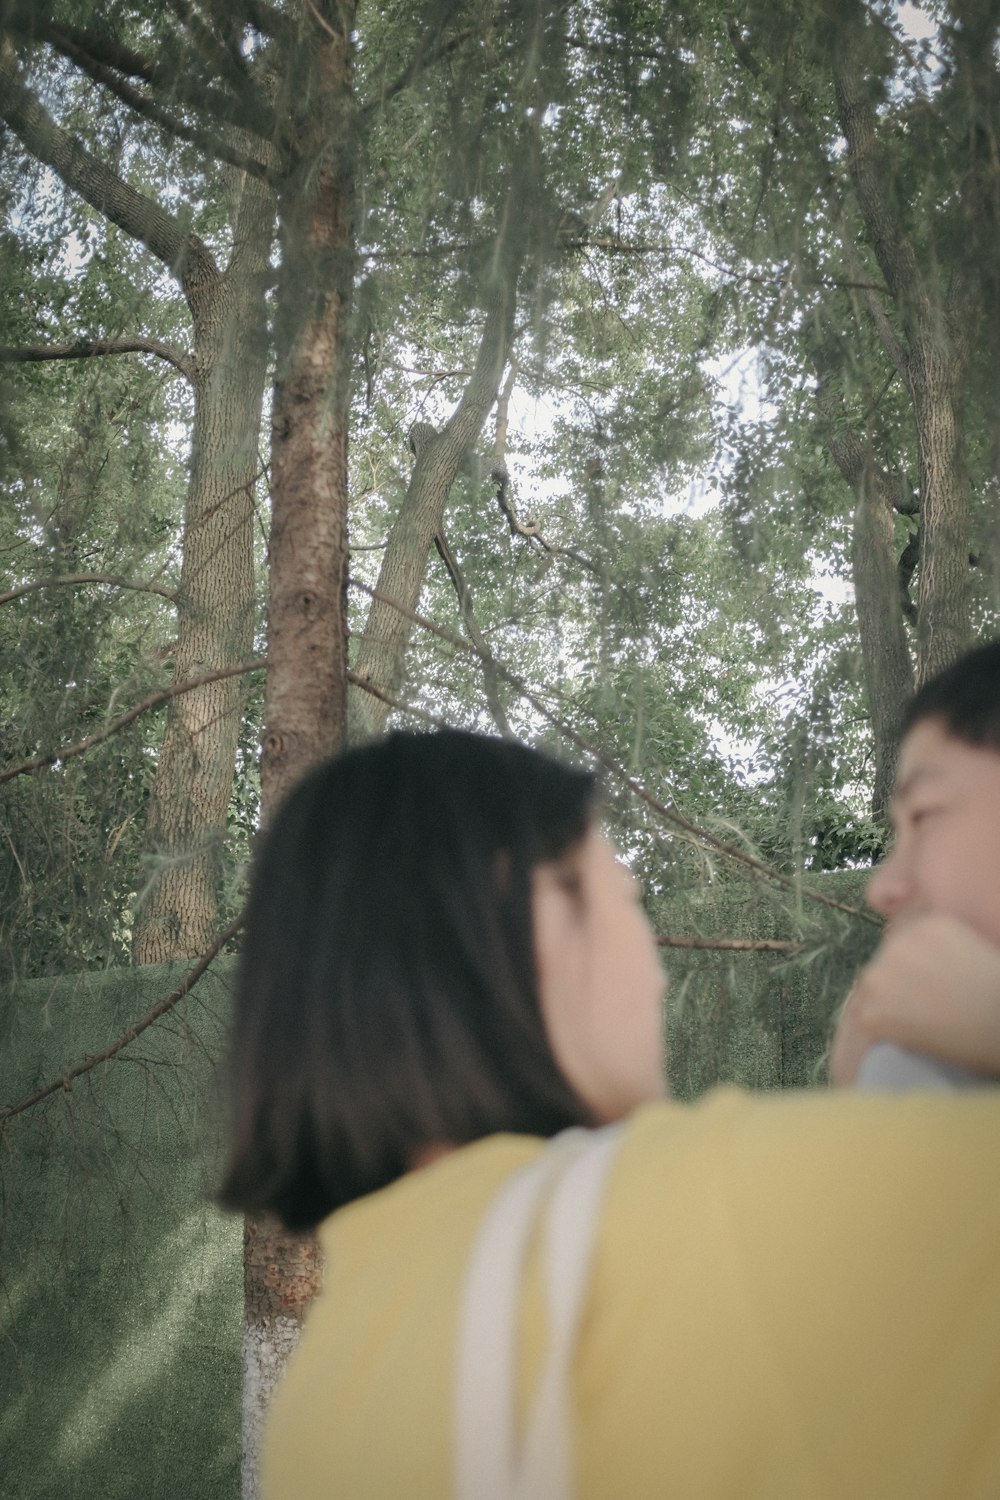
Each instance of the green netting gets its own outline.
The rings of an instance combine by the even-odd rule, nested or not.
[[[210,1208],[206,1196],[215,1166],[215,1066],[227,1003],[227,966],[219,965],[177,1009],[135,1041],[118,1059],[95,1070],[31,1111],[8,1121],[0,1139],[1,1242],[0,1248],[0,1494],[13,1500],[132,1500],[142,1497],[234,1497],[238,1494],[241,1283],[241,1225]],[[0,1024],[3,1070],[0,1098],[9,1103],[111,1041],[174,984],[186,966],[172,965],[26,983],[3,996]]]
[[[738,881],[719,882],[697,894],[684,893],[655,912],[659,931],[753,940],[778,940],[801,944],[799,952],[713,952],[669,948],[664,955],[669,977],[666,1011],[668,1066],[673,1093],[689,1099],[719,1081],[733,1082],[755,1089],[800,1087],[825,1081],[823,1060],[832,1019],[848,990],[856,968],[867,959],[877,939],[879,928],[786,891]],[[846,905],[861,906],[869,870],[812,877],[808,886]]]
[[[222,961],[179,1006],[121,1053],[30,1111],[7,1121],[0,1138],[2,1222],[0,1245],[0,1494],[12,1500],[175,1500],[178,1495],[236,1500],[238,1490],[241,1230],[207,1204],[219,1149],[216,1069],[228,1005],[230,965]],[[815,1082],[831,1015],[877,930],[781,891],[769,896],[758,884],[720,883],[677,898],[675,924],[667,907],[655,913],[661,931],[805,941],[800,956],[668,950],[670,981],[666,1020],[674,1090],[688,1098],[721,1079],[765,1089]],[[185,965],[173,965],[24,983],[2,996],[0,1103],[13,1102],[111,1041],[175,984]],[[839,876],[812,882],[849,903],[858,901],[863,876]]]

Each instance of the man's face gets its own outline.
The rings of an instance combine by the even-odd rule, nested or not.
[[[903,741],[891,814],[896,839],[890,853],[874,873],[867,890],[869,902],[895,925],[911,917],[938,913],[958,918],[1000,947],[1000,751],[968,744],[950,735],[940,720],[926,720],[916,724]]]

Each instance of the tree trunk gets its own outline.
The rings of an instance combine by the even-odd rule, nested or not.
[[[903,710],[913,690],[913,671],[902,612],[893,534],[894,503],[901,480],[880,468],[855,433],[837,422],[838,412],[833,397],[821,377],[816,394],[817,407],[827,429],[827,446],[856,499],[852,531],[852,571],[866,691],[875,749],[875,773],[871,808],[873,818],[884,820],[893,784]]]
[[[238,201],[232,215],[233,249],[227,269],[221,273],[206,245],[160,203],[135,189],[53,120],[24,82],[10,40],[0,38],[0,114],[34,155],[53,169],[72,190],[157,256],[178,280],[193,319],[195,416],[186,509],[175,672],[178,680],[237,663],[251,655],[253,616],[252,536],[254,487],[267,350],[264,293],[274,214],[273,193],[260,178],[241,173]],[[155,859],[150,891],[136,922],[132,958],[140,964],[196,955],[209,947],[218,927],[216,864],[231,789],[243,688],[237,679],[203,686],[172,701],[147,820],[146,846]]]
[[[347,462],[350,360],[349,325],[355,269],[355,113],[351,50],[354,10],[351,0],[319,0],[299,13],[297,46],[290,46],[276,110],[291,120],[293,163],[278,195],[281,262],[276,313],[276,369],[273,406],[267,696],[261,773],[264,817],[269,818],[293,783],[341,744],[346,722],[347,618]],[[320,1284],[320,1260],[315,1236],[288,1236],[268,1217],[248,1219],[244,1235],[243,1497],[252,1500],[257,1496],[260,1435],[270,1396],[298,1336],[302,1314]]]
[[[417,607],[433,541],[442,528],[448,496],[462,463],[477,442],[490,409],[496,401],[511,346],[519,257],[508,256],[504,279],[491,298],[472,375],[459,404],[442,430],[417,445],[414,468],[399,512],[391,529],[377,584],[378,590],[411,611]],[[384,692],[394,693],[401,681],[411,623],[400,611],[378,599],[372,600],[354,666],[355,673]],[[351,741],[377,736],[383,729],[389,706],[360,689],[350,689]]]
[[[191,298],[194,325],[195,402],[190,475],[186,505],[175,670],[179,682],[252,656],[254,613],[253,531],[262,401],[268,354],[264,292],[274,220],[274,193],[260,180],[246,175],[232,221],[234,249],[227,271],[198,288]],[[231,790],[245,686],[237,677],[194,690],[171,702],[147,817],[146,846],[151,865],[149,885],[134,928],[133,961],[141,964],[197,955],[207,948],[217,932],[219,860]]]
[[[911,398],[917,434],[922,535],[917,614],[917,682],[943,668],[967,647],[970,637],[968,565],[970,497],[965,465],[960,401],[972,340],[969,332],[978,324],[970,291],[957,277],[946,291],[940,284],[936,264],[922,265],[895,205],[891,166],[881,150],[873,101],[880,43],[874,24],[857,0],[829,0],[837,41],[831,57],[840,121],[849,149],[849,166],[866,230],[898,312],[905,339],[905,375]]]
[[[945,310],[929,305],[913,322],[908,365],[918,436],[922,526],[917,602],[918,683],[937,673],[968,648],[971,639],[969,570],[970,492],[965,467],[961,399],[969,365],[963,337],[949,326]]]
[[[858,486],[852,533],[852,570],[865,682],[875,748],[875,770],[871,810],[873,818],[884,821],[894,782],[902,715],[913,688],[913,671],[900,602],[894,542],[892,477],[868,463]]]

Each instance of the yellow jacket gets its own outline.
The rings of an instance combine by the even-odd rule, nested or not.
[[[721,1089],[694,1107],[669,1103],[641,1108],[629,1123],[607,1190],[575,1366],[576,1486],[579,1500],[995,1500],[1000,1488],[1000,1091],[956,1095],[746,1094]],[[331,1216],[320,1232],[327,1265],[325,1284],[273,1408],[263,1458],[263,1500],[446,1500],[451,1493],[453,1372],[458,1295],[472,1239],[492,1194],[542,1144],[531,1137],[494,1136],[458,1151]],[[531,1266],[522,1307],[520,1397],[527,1401],[544,1344],[544,1308],[537,1266]]]

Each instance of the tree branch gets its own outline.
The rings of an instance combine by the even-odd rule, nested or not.
[[[100,1052],[86,1057],[46,1084],[38,1088],[17,1103],[0,1107],[0,1123],[24,1112],[60,1090],[70,1091],[73,1081],[103,1063],[112,1059],[146,1030],[176,1006],[192,989],[224,947],[242,928],[244,917],[242,912],[218,936],[209,948],[203,953],[177,986],[159,999],[145,1015],[130,1024],[120,1036]]]
[[[619,57],[623,54],[630,60],[649,62],[662,62],[664,53],[654,49],[636,46],[627,35],[620,36],[609,42],[599,41],[577,35],[566,34],[564,40],[567,46],[599,56],[613,55]]]
[[[12,3],[4,18],[4,29],[11,35],[32,43],[46,41],[63,51],[63,43],[71,44],[89,52],[94,58],[103,61],[123,75],[151,83],[164,73],[161,66],[147,56],[126,45],[107,32],[95,33],[85,28],[56,20],[32,0],[24,0],[23,4]]]
[[[275,6],[267,3],[266,0],[242,0],[243,6],[247,21],[263,36],[274,38],[286,35],[288,31],[288,17]]]
[[[247,98],[220,91],[192,70],[182,70],[150,59],[124,46],[113,38],[77,26],[49,21],[40,29],[39,35],[81,69],[90,73],[92,65],[105,68],[125,79],[138,79],[174,103],[182,103],[211,115],[213,119],[239,125],[269,143],[276,135],[276,121],[270,106],[256,93]],[[34,40],[35,31],[28,32]]]
[[[844,222],[844,206],[836,190],[833,168],[816,135],[814,126],[802,108],[792,103],[789,109],[789,118],[800,137],[806,140],[816,162],[820,181],[820,191],[830,210],[851,276],[850,280],[825,279],[802,281],[802,285],[816,285],[861,292],[868,312],[883,346],[897,371],[907,379],[907,364],[905,352],[878,297],[886,294],[893,295],[891,286],[872,283],[866,278],[863,264],[849,229]],[[738,22],[730,21],[728,34],[738,61],[758,82],[763,81],[764,69],[743,37]],[[880,258],[879,263],[885,273],[885,268]]]
[[[831,6],[831,17],[839,28],[839,41],[832,51],[833,76],[841,128],[848,144],[848,166],[856,190],[861,213],[871,239],[872,246],[890,292],[896,300],[913,298],[921,281],[916,253],[897,216],[890,210],[891,195],[885,191],[892,174],[879,154],[876,116],[866,84],[868,76],[860,55],[864,22],[864,9],[853,1],[845,6],[842,0],[826,0]]]
[[[477,620],[470,591],[459,564],[447,541],[443,528],[434,537],[435,545],[455,589],[463,619],[482,666],[485,692],[488,706],[493,720],[501,734],[507,736],[511,734],[510,725],[499,694],[497,666]]]
[[[175,697],[210,683],[264,669],[267,664],[265,659],[255,659],[231,667],[218,669],[151,694],[104,729],[70,746],[0,770],[0,785],[20,776],[76,758],[108,740],[144,713]]]
[[[170,135],[199,145],[207,154],[258,177],[269,179],[269,168],[255,157],[236,149],[220,136],[200,126],[188,123],[139,90],[113,70],[65,37],[59,28],[52,28],[51,43],[94,81],[114,94],[141,117],[149,120]]]
[[[20,586],[0,595],[0,607],[36,591],[56,586],[72,586],[92,583],[109,585],[129,590],[158,595],[176,604],[177,596],[176,591],[151,583],[137,583],[116,575],[96,573],[60,574],[50,578],[40,579]]]
[[[75,140],[66,130],[58,126],[21,79],[11,41],[3,36],[0,40],[0,116],[14,130],[31,153],[55,171],[64,182],[129,235],[144,244],[173,272],[187,294],[197,284],[219,274],[207,246],[157,203],[134,189]]]
[[[48,345],[0,346],[0,363],[26,363],[65,359],[74,359],[133,353],[147,353],[155,355],[171,364],[192,383],[194,379],[194,368],[189,355],[172,345],[156,340],[138,336],[106,339],[84,339]]]
[[[671,805],[664,803],[652,795],[615,760],[582,736],[573,726],[553,712],[528,686],[524,681],[497,661],[496,668],[499,676],[579,750],[596,760],[661,818],[693,839],[744,866],[785,889],[792,890],[804,897],[878,927],[882,925],[880,919],[861,909],[848,905],[802,885],[798,881],[693,823]],[[462,652],[475,654],[475,649],[468,641],[403,605],[399,601],[356,578],[348,581],[369,596],[400,612],[410,621]]]
[[[212,74],[224,77],[232,89],[239,95],[244,94],[250,81],[243,59],[220,40],[189,0],[167,0],[168,5],[188,32]]]
[[[359,258],[366,263],[391,263],[399,260],[417,258],[441,258],[481,249],[489,243],[489,236],[482,236],[475,239],[448,242],[444,244],[425,247],[406,247],[398,250],[368,251],[361,254]]]
[[[437,728],[453,728],[446,719],[404,701],[378,687],[369,679],[349,669],[346,675],[349,683],[388,706],[415,717]]]
[[[885,310],[876,294],[888,292],[888,288],[879,288],[868,285],[859,280],[846,284],[849,289],[861,291],[866,309],[878,336],[895,369],[907,384],[909,379],[907,357]],[[835,211],[835,220],[841,245],[853,275],[860,278],[863,273],[862,263],[855,244],[844,224],[842,212]]]
[[[601,569],[593,561],[574,549],[552,542],[543,534],[539,523],[530,517],[524,521],[520,519],[511,492],[510,476],[502,460],[495,463],[491,476],[497,485],[496,494],[497,504],[507,521],[511,534],[519,536],[537,544],[543,552],[550,556],[566,556],[597,576],[601,576]]]
[[[364,120],[377,110],[383,108],[397,95],[411,85],[424,70],[460,47],[474,34],[473,28],[464,28],[448,39],[435,41],[430,33],[418,46],[409,64],[403,69],[392,83],[385,86],[377,98],[362,106],[360,113]]]
[[[736,267],[717,261],[693,247],[666,242],[645,241],[629,242],[616,237],[587,237],[560,241],[564,249],[599,249],[613,254],[630,255],[642,255],[669,254],[698,260],[738,284],[755,284],[767,286],[789,281],[791,272],[783,265],[769,275],[740,271]],[[851,290],[887,294],[887,286],[865,279],[863,269],[858,272],[858,279],[847,280],[830,277],[799,278],[797,284],[810,287]]]

